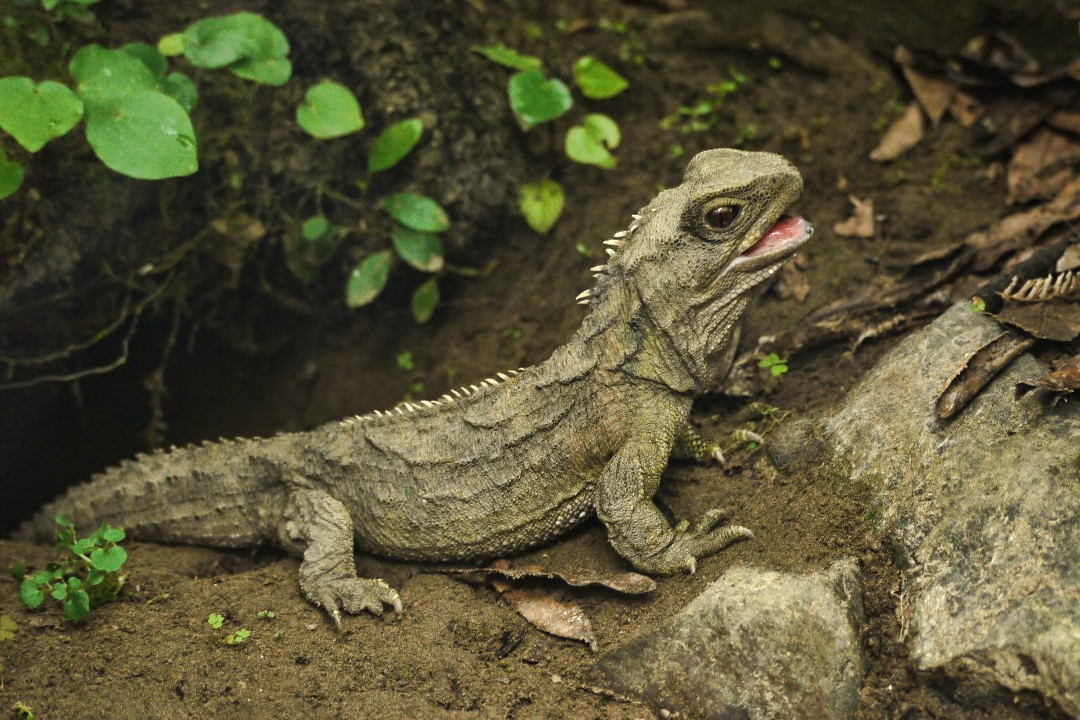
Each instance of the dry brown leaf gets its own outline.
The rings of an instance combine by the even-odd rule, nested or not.
[[[996,315],[998,320],[1021,329],[1041,339],[1068,342],[1080,336],[1080,303],[1056,299],[1038,303],[1020,302],[1007,302]]]
[[[833,230],[838,236],[845,237],[872,238],[875,232],[873,199],[868,198],[864,200],[851,195],[849,199],[853,206],[853,211],[851,216],[845,220],[834,224]]]
[[[1074,177],[1070,165],[1080,159],[1080,143],[1067,135],[1045,128],[1040,128],[1017,146],[1008,167],[1007,176],[1008,193],[1006,203],[1011,204],[1027,202],[1036,198],[1049,197],[1062,189]]]
[[[509,604],[531,624],[541,630],[556,636],[585,642],[594,653],[597,649],[597,642],[591,626],[591,622],[579,605],[571,600],[555,598],[546,588],[537,587],[517,588],[505,580],[493,578],[491,584]]]
[[[1056,129],[1075,134],[1080,134],[1080,112],[1057,111],[1050,114],[1045,121],[1047,125]]]
[[[792,299],[800,303],[805,301],[810,291],[810,283],[800,268],[798,261],[803,256],[797,256],[796,260],[783,266],[777,274],[778,279],[772,290],[780,299],[787,300]]]
[[[1029,382],[1024,381],[1017,383],[1015,395],[1019,398],[1037,387],[1056,393],[1051,405],[1055,405],[1067,395],[1080,388],[1080,355],[1075,355],[1055,364],[1055,369],[1039,378]]]
[[[1031,245],[1044,232],[1055,224],[1080,218],[1080,176],[1071,181],[1048,203],[1010,215],[996,222],[987,229],[970,234],[965,240],[965,244],[977,252],[974,264],[974,272],[982,272],[992,267],[1003,254]]]
[[[651,592],[656,589],[656,581],[646,576],[632,572],[627,572],[608,574],[594,572],[587,570],[581,570],[570,572],[548,571],[536,565],[530,565],[511,568],[508,564],[504,567],[499,563],[492,563],[492,566],[478,569],[470,572],[481,572],[499,575],[510,580],[537,579],[561,581],[571,586],[578,587],[596,585],[604,587],[626,594],[641,594]]]
[[[954,85],[944,79],[920,71],[915,68],[915,56],[903,46],[898,46],[893,59],[901,66],[902,72],[919,104],[935,127],[949,109],[957,90]]]
[[[1023,336],[1013,331],[1007,331],[985,344],[963,362],[942,390],[936,402],[936,411],[938,418],[944,420],[953,417],[965,407],[978,393],[988,383],[1017,357],[1035,342],[1032,338]]]
[[[924,114],[917,103],[911,103],[902,116],[895,120],[889,127],[877,146],[870,154],[871,159],[877,161],[887,161],[895,159],[915,146],[923,138],[925,130]]]
[[[959,90],[954,96],[949,107],[949,113],[955,119],[965,128],[969,128],[975,125],[978,120],[982,118],[986,111],[986,107],[972,96]]]
[[[1080,269],[1080,243],[1068,245],[1056,263],[1055,268],[1056,272],[1065,272]]]

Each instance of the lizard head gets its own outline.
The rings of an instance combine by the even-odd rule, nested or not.
[[[737,341],[738,323],[750,300],[752,289],[776,272],[812,234],[812,227],[803,219],[782,214],[801,195],[801,174],[786,160],[777,154],[720,149],[701,152],[690,161],[680,185],[662,192],[634,218],[634,222],[607,243],[616,247],[606,267],[598,269],[598,287],[582,296],[599,306],[605,295],[619,298],[617,304],[629,310],[643,349],[640,360],[646,367],[637,368],[672,386],[687,389],[706,387],[727,372]]]

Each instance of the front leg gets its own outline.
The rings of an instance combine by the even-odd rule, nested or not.
[[[684,522],[673,528],[654,503],[653,496],[659,484],[674,438],[670,437],[667,442],[659,441],[654,437],[641,440],[633,439],[616,453],[606,467],[596,488],[594,502],[597,516],[606,526],[610,542],[614,549],[637,569],[649,574],[670,575],[680,571],[695,572],[697,558],[710,555],[737,541],[754,537],[749,529],[739,526],[717,526],[724,519],[721,510],[709,510],[693,527]]]
[[[364,579],[357,577],[353,552],[354,537],[351,517],[342,503],[324,492],[304,489],[293,492],[286,507],[286,521],[280,533],[283,545],[303,555],[299,573],[299,583],[302,591],[308,600],[326,610],[340,630],[341,622],[340,609],[355,615],[366,610],[378,616],[382,614],[384,605],[390,605],[398,613],[403,609],[398,594],[381,579]]]

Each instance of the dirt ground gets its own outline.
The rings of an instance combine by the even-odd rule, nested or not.
[[[167,369],[169,443],[308,428],[335,418],[393,405],[422,384],[424,398],[504,369],[539,362],[571,334],[583,314],[572,298],[591,283],[588,268],[601,262],[602,243],[662,186],[676,185],[686,161],[696,150],[732,145],[784,153],[804,172],[806,191],[796,209],[818,230],[803,254],[810,292],[802,303],[766,292],[746,320],[743,344],[751,350],[760,336],[790,330],[812,309],[874,281],[883,270],[958,239],[1004,214],[1004,181],[987,169],[995,159],[968,155],[969,132],[946,121],[910,153],[887,165],[866,158],[910,96],[888,61],[897,41],[950,54],[979,32],[1006,28],[1049,64],[1074,55],[1077,28],[1049,3],[967,3],[948,9],[934,2],[814,5],[778,1],[760,4],[804,24],[807,35],[825,31],[845,41],[852,63],[869,63],[878,73],[844,80],[792,60],[779,49],[748,50],[681,42],[653,51],[647,34],[663,3],[553,2],[537,15],[565,67],[586,51],[616,59],[621,43],[642,40],[645,64],[622,63],[632,88],[602,108],[620,121],[624,137],[613,172],[568,163],[560,177],[568,189],[567,212],[548,238],[533,234],[517,219],[484,252],[498,267],[489,277],[448,279],[434,321],[416,327],[404,303],[379,305],[348,331],[314,331],[273,356],[253,360],[204,332],[191,350],[176,350]],[[0,583],[0,612],[19,624],[13,641],[0,642],[0,717],[22,702],[39,718],[249,717],[406,718],[650,718],[657,710],[613,695],[590,670],[598,655],[580,642],[554,638],[533,628],[484,583],[468,582],[418,565],[358,556],[360,574],[384,578],[400,591],[405,606],[400,618],[347,617],[341,633],[297,592],[295,559],[270,551],[243,553],[129,543],[130,595],[95,610],[81,626],[62,624],[54,610],[32,613],[20,606],[15,582]],[[758,455],[737,454],[722,468],[673,463],[658,497],[676,517],[693,516],[703,507],[721,506],[758,536],[701,562],[696,575],[661,580],[650,596],[629,597],[602,590],[570,590],[592,620],[600,654],[658,626],[731,566],[745,565],[790,571],[819,570],[841,555],[858,557],[865,576],[865,646],[872,665],[863,692],[860,719],[1032,718],[1046,715],[1026,698],[954,698],[946,678],[920,676],[908,666],[898,615],[899,573],[864,526],[862,498],[813,476],[780,476]],[[854,384],[894,340],[886,338],[851,352],[843,345],[802,353],[764,399],[794,417],[828,405]],[[594,521],[567,538],[513,562],[537,561],[547,566],[625,569]],[[658,127],[663,117],[703,98],[706,85],[730,78],[733,68],[747,77],[708,129],[687,135]],[[850,214],[849,195],[874,198],[878,231],[869,239],[839,237],[831,228]],[[710,394],[696,404],[694,419],[715,432],[746,402]],[[520,20],[526,9],[483,1],[462,6],[465,13],[484,7],[488,43]],[[83,423],[89,425],[128,376],[82,383]],[[46,564],[50,548],[0,540],[0,566]],[[249,628],[253,633],[245,645],[223,645],[206,621],[211,612],[226,616],[226,629]],[[554,21],[590,20],[593,29],[561,35]],[[601,19],[629,21],[629,35],[594,29]],[[416,368],[403,371],[394,358],[412,352]]]

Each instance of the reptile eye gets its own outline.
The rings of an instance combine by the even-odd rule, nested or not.
[[[741,207],[737,206],[723,205],[714,208],[708,212],[705,218],[708,225],[715,229],[725,229],[732,225],[739,216]]]

